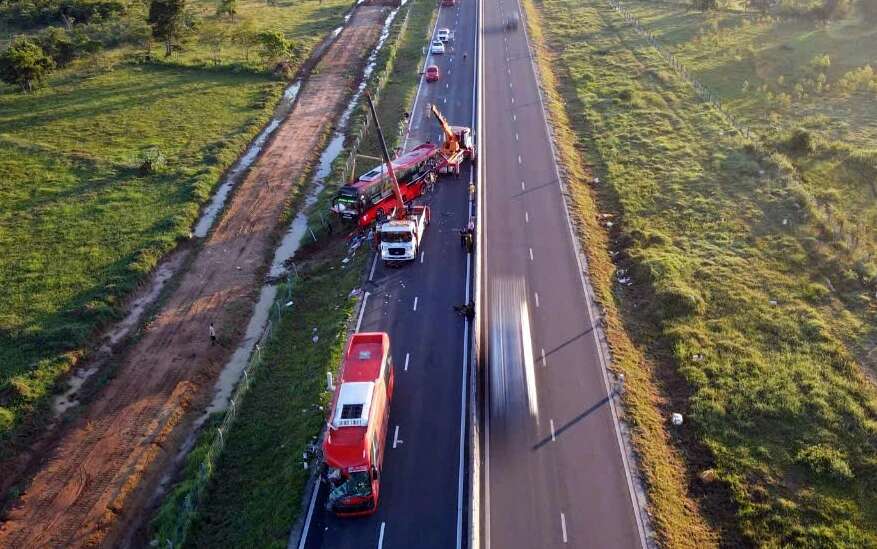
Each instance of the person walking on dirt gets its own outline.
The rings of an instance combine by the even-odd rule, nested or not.
[[[209,325],[209,333],[211,342],[211,346],[217,343],[217,337],[213,322],[212,321]]]

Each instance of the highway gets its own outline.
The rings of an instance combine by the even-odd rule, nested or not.
[[[519,0],[483,0],[481,107],[480,131],[483,225],[481,239],[483,296],[480,312],[486,390],[482,445],[481,542],[488,549],[571,547],[620,548],[644,546],[646,537],[634,501],[634,488],[625,466],[602,351],[595,328],[596,311],[586,295],[586,282],[570,227],[523,23],[517,30],[505,30],[504,22],[515,14],[520,18]]]
[[[468,537],[468,524],[464,445],[470,334],[469,323],[455,313],[452,306],[466,303],[470,297],[474,261],[461,246],[457,229],[465,225],[469,214],[468,187],[472,174],[467,163],[460,177],[442,176],[434,193],[417,202],[431,205],[433,219],[427,230],[422,253],[414,263],[395,268],[386,268],[379,260],[374,263],[363,291],[368,292],[358,322],[358,331],[385,331],[389,333],[396,374],[378,510],[372,517],[338,519],[325,510],[326,489],[323,485],[314,502],[301,547],[352,548],[444,549],[462,546]],[[455,32],[448,53],[430,56],[428,63],[438,65],[442,73],[440,82],[421,82],[412,112],[408,149],[430,138],[435,144],[441,141],[439,124],[428,115],[429,105],[434,102],[452,125],[473,126],[475,77],[476,2],[464,0],[453,7],[440,7],[436,28],[446,27]]]

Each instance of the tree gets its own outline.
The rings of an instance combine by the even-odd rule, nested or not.
[[[261,46],[261,55],[269,67],[280,61],[289,54],[291,45],[282,33],[278,31],[263,31],[258,35]]]
[[[814,8],[813,12],[817,19],[825,23],[829,21],[841,19],[849,14],[851,5],[849,0],[824,0],[821,6]]]
[[[231,41],[244,49],[245,61],[249,63],[249,58],[250,50],[260,43],[258,32],[255,30],[255,26],[251,19],[244,19],[232,30]]]
[[[152,33],[155,38],[164,42],[165,46],[165,55],[170,56],[173,51],[174,41],[180,38],[185,27],[186,21],[185,0],[151,0],[147,21],[152,29]]]
[[[51,57],[58,66],[63,67],[70,63],[77,55],[76,46],[67,31],[59,27],[50,27],[38,36],[38,43],[45,53]]]
[[[41,85],[46,77],[55,67],[55,62],[43,50],[39,45],[28,39],[18,39],[13,42],[7,50],[0,54],[0,79],[10,84],[18,85],[23,92],[31,91]]]
[[[216,13],[218,16],[227,15],[234,21],[235,16],[237,13],[237,0],[219,0],[217,7]]]
[[[877,23],[877,0],[859,0],[858,5],[859,10],[865,20],[872,23]]]
[[[702,11],[707,11],[719,8],[718,7],[718,0],[691,0],[692,7],[697,10]]]
[[[199,30],[199,42],[207,46],[211,49],[214,64],[221,64],[221,58],[222,48],[231,35],[231,30],[228,25],[217,21],[205,23]]]

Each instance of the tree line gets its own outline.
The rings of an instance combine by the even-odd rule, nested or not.
[[[23,92],[30,92],[44,85],[52,71],[68,65],[74,60],[123,43],[147,44],[147,58],[151,58],[152,40],[162,44],[165,58],[182,50],[185,43],[196,36],[198,43],[208,49],[215,64],[221,63],[223,47],[231,42],[242,49],[248,64],[253,50],[258,53],[266,69],[286,75],[291,67],[290,60],[304,54],[302,46],[295,41],[287,39],[282,32],[256,29],[247,21],[239,22],[237,0],[217,0],[216,10],[217,20],[203,20],[191,9],[186,0],[150,0],[145,13],[132,14],[126,25],[120,25],[120,17],[126,14],[127,6],[118,0],[20,0],[13,3],[0,3],[0,18],[21,28],[32,28],[46,24],[55,25],[25,36],[14,37],[9,46],[0,55],[0,80],[17,87]]]

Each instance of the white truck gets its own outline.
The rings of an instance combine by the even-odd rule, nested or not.
[[[421,245],[426,228],[430,221],[430,210],[428,206],[412,206],[403,219],[392,219],[385,222],[379,228],[379,235],[381,257],[386,265],[397,264],[402,262],[415,260]]]

